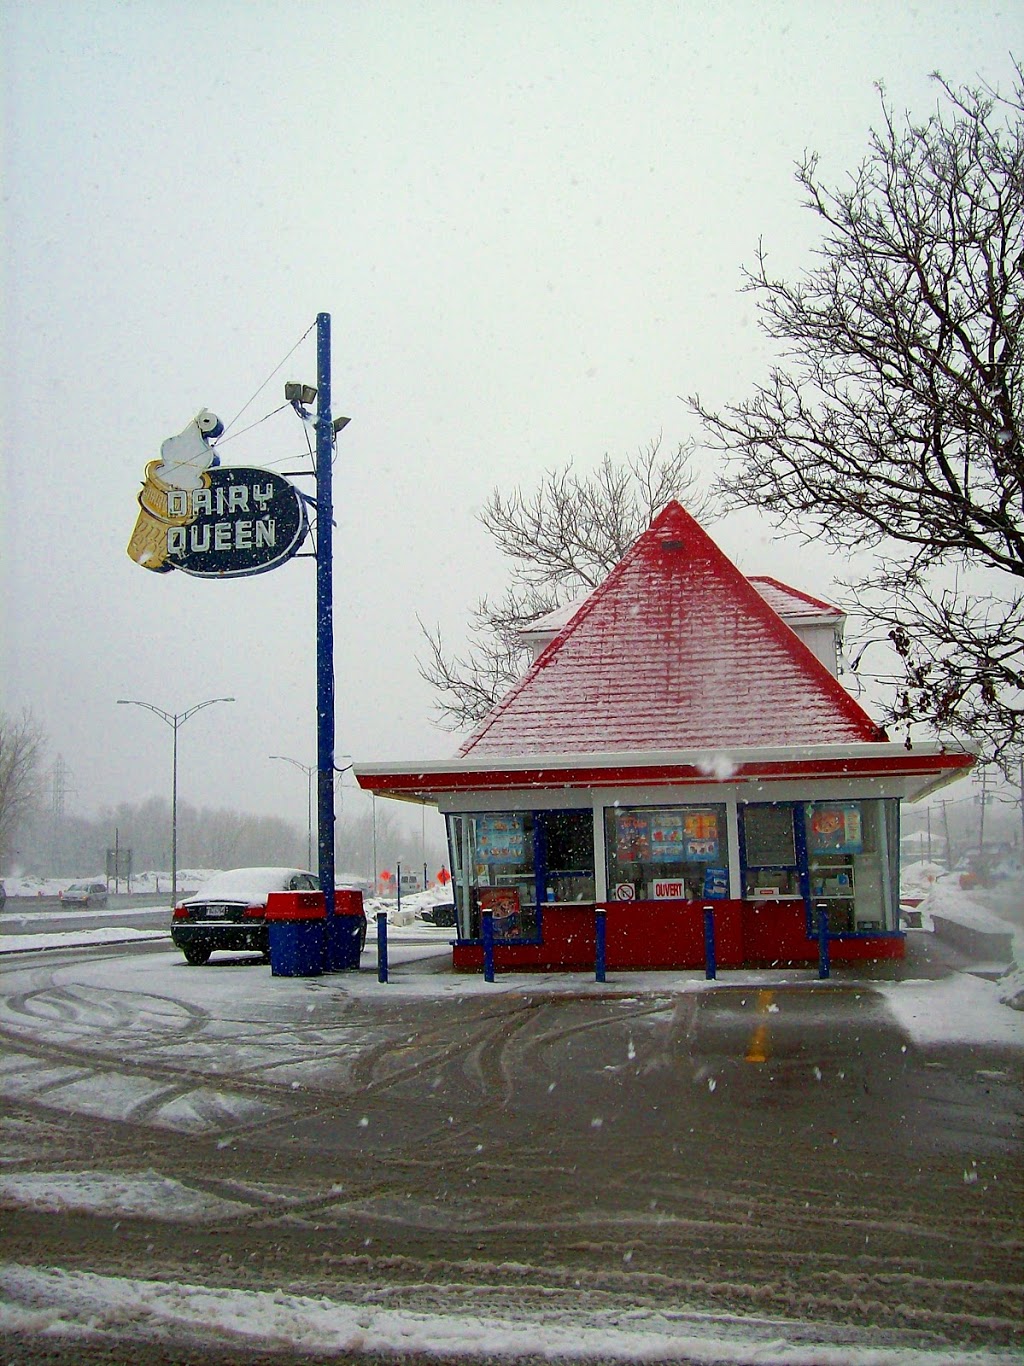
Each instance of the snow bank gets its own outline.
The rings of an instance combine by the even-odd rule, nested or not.
[[[73,883],[84,880],[106,881],[105,872],[100,871],[69,877],[47,877],[12,875],[2,878],[8,897],[57,897]],[[132,894],[168,894],[173,880],[170,871],[147,871],[132,876],[130,887]],[[189,894],[216,874],[217,870],[189,869],[177,871],[177,886],[180,895]],[[118,884],[121,891],[128,891],[128,883],[122,878]],[[115,884],[112,879],[108,885],[113,892]]]
[[[939,916],[963,926],[987,934],[1004,935],[1013,931],[1013,925],[1000,915],[987,908],[972,894],[960,888],[954,880],[944,879],[934,883],[919,908],[923,916]]]

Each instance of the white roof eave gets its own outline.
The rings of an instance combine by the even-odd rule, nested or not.
[[[952,750],[939,742],[918,742],[909,751],[904,744],[888,741],[814,745],[755,747],[723,747],[694,750],[654,750],[568,753],[539,753],[512,758],[502,755],[475,755],[446,760],[355,763],[354,770],[357,777],[395,775],[428,777],[499,770],[510,773],[550,769],[560,770],[631,767],[694,767],[707,770],[710,777],[727,766],[735,768],[753,763],[821,761],[848,759],[898,758],[909,755],[932,756],[972,752]]]

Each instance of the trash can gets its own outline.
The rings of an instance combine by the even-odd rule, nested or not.
[[[327,918],[326,933],[326,971],[358,969],[365,931],[365,917],[362,904],[362,893],[357,890],[335,890],[335,913]]]
[[[324,970],[326,944],[324,898],[320,891],[271,892],[268,897],[266,912],[272,976],[309,977],[321,975]]]

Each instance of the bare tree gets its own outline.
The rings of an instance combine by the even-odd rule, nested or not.
[[[659,512],[672,498],[689,502],[692,511],[705,512],[708,501],[697,493],[695,477],[691,470],[693,447],[679,445],[673,453],[663,456],[659,437],[626,460],[614,461],[607,453],[594,473],[578,474],[571,463],[545,474],[534,492],[494,490],[478,517],[502,553],[513,563],[509,585],[500,600],[481,597],[473,608],[467,649],[460,656],[447,653],[438,627],[432,632],[420,622],[430,653],[418,662],[421,676],[434,688],[440,722],[452,729],[466,729],[483,718],[521,674],[529,656],[519,636],[525,626],[597,586]]]
[[[45,741],[44,733],[29,711],[24,711],[17,718],[0,712],[0,870],[4,869],[10,856],[15,831],[32,813],[39,798],[40,768]]]
[[[875,570],[851,584],[852,600],[899,655],[891,670],[887,721],[908,726],[921,721],[945,735],[975,736],[989,755],[1007,754],[1024,739],[1024,602],[1024,451],[1022,447],[1020,334],[1024,283],[1024,79],[1017,63],[1014,92],[1007,99],[988,89],[952,87],[939,75],[937,111],[923,123],[897,119],[880,90],[882,118],[864,161],[843,187],[829,190],[819,180],[817,156],[806,153],[796,173],[808,207],[824,224],[816,264],[792,284],[771,274],[763,245],[745,287],[757,297],[763,326],[786,358],[749,400],[717,412],[690,398],[714,445],[730,455],[719,488],[726,506],[755,506],[807,540],[820,538],[840,549],[875,549]]]

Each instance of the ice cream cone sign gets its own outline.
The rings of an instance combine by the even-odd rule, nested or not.
[[[139,514],[127,551],[130,558],[146,569],[162,573],[175,568],[196,577],[229,578],[261,573],[282,563],[296,552],[309,529],[305,503],[293,484],[274,472],[239,466],[223,467],[212,443],[225,430],[218,416],[204,408],[181,432],[162,441],[159,459],[147,463],[142,489],[138,496]]]
[[[188,501],[173,497],[174,493],[186,492],[211,485],[208,470],[219,463],[219,459],[209,442],[224,431],[219,417],[204,408],[180,433],[163,441],[160,460],[147,464],[142,491],[138,496],[140,512],[126,553],[143,567],[158,572],[165,572],[174,567],[167,562],[169,549],[168,528],[185,526],[191,520]]]

